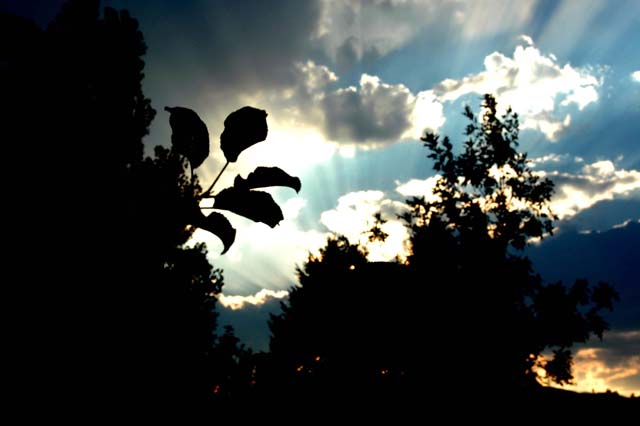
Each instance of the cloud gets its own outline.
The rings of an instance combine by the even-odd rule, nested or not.
[[[325,131],[328,138],[334,141],[378,143],[397,140],[408,130],[412,127],[411,116],[415,103],[415,99],[408,88],[402,84],[392,85],[384,83],[377,77],[363,74],[359,83],[359,87],[347,87],[327,94],[324,100],[323,107],[325,115]]]
[[[318,28],[321,10],[320,2],[316,0],[300,2],[285,0],[240,2],[227,0],[212,2],[189,0],[179,2],[142,0],[131,4],[122,1],[124,7],[128,8],[146,24],[143,28],[149,45],[149,67],[161,66],[165,71],[164,75],[149,74],[151,78],[173,79],[175,86],[178,81],[202,92],[204,85],[226,93],[259,89],[265,87],[284,87],[290,85],[295,79],[293,64],[307,56],[309,41]],[[165,37],[171,33],[174,37]]]
[[[406,197],[424,197],[427,202],[432,202],[437,201],[437,198],[432,191],[440,178],[440,175],[435,175],[425,179],[412,179],[404,183],[396,182],[396,191]]]
[[[569,160],[569,154],[558,154],[552,153],[548,154],[538,157],[530,158],[529,160],[534,167],[539,167],[544,165],[564,163]]]
[[[353,243],[359,243],[369,251],[368,259],[372,261],[386,261],[391,260],[398,256],[403,257],[407,255],[408,231],[402,222],[396,216],[406,211],[406,207],[403,203],[385,198],[384,191],[355,191],[339,197],[337,208],[322,212],[320,221],[327,229],[336,234],[345,236]],[[387,221],[381,228],[388,236],[385,242],[370,242],[366,233],[374,226],[373,215],[380,212],[383,219]]]
[[[405,139],[418,139],[424,135],[426,131],[437,132],[444,124],[446,120],[443,111],[443,104],[436,96],[432,90],[426,90],[418,93],[413,100],[413,109],[411,115],[411,120],[412,126],[401,136]]]
[[[604,342],[589,344],[575,351],[573,372],[575,380],[575,385],[564,386],[563,388],[580,392],[603,392],[607,390],[616,391],[623,395],[629,396],[633,393],[640,396],[640,329],[605,333]]]
[[[435,1],[413,0],[327,0],[323,1],[319,29],[314,41],[325,53],[328,58],[342,70],[360,62],[367,63],[402,48],[425,32],[435,33],[442,32],[468,40],[476,37],[514,30],[528,22],[534,10],[535,0],[525,0],[515,3],[508,0],[443,0]]]
[[[485,57],[484,64],[485,70],[475,74],[471,74],[461,79],[445,79],[434,87],[435,94],[443,101],[453,101],[469,93],[483,94],[492,93],[496,95],[500,106],[503,110],[510,106],[523,118],[521,129],[531,128],[539,130],[551,141],[557,140],[560,135],[571,123],[571,117],[566,107],[574,106],[580,111],[599,99],[598,90],[602,83],[595,71],[588,69],[577,69],[568,64],[561,66],[554,55],[545,55],[533,45],[530,37],[524,36],[525,45],[517,46],[511,58],[499,52],[495,52]]]
[[[438,4],[431,2],[414,1],[378,0],[371,1],[343,0],[324,0],[322,4],[322,9],[319,28],[314,41],[325,53],[330,60],[340,68],[345,68],[361,61],[381,57],[401,47],[415,37],[428,23],[438,8]]]
[[[229,212],[224,213],[237,230],[236,242],[225,255],[221,257],[222,243],[208,231],[196,230],[189,244],[205,242],[209,249],[208,256],[210,261],[215,267],[223,269],[225,281],[223,291],[227,294],[250,294],[264,288],[272,290],[285,290],[295,284],[295,266],[307,260],[309,253],[317,253],[317,250],[325,245],[328,234],[314,229],[302,229],[299,224],[307,212],[305,199],[294,197],[280,203],[285,219],[273,229],[261,223],[256,223]]]
[[[267,289],[263,289],[258,292],[247,296],[235,295],[227,295],[223,293],[218,296],[219,303],[226,308],[234,310],[238,310],[243,308],[247,305],[252,305],[256,306],[265,304],[272,299],[282,299],[288,297],[289,293],[285,290],[276,291]]]
[[[609,160],[604,160],[584,165],[578,173],[570,173],[555,171],[536,171],[541,176],[545,176],[551,179],[555,185],[555,192],[551,201],[551,210],[561,219],[566,220],[602,201],[633,197],[640,198],[640,170],[633,170],[617,169],[613,162]],[[425,179],[412,179],[404,183],[396,182],[396,191],[406,197],[424,197],[429,201],[435,201],[433,189],[439,177],[435,175]],[[534,166],[538,167],[543,166],[551,167],[571,160],[568,154],[549,154],[531,160]],[[583,159],[575,158],[574,162],[581,163]]]
[[[283,299],[269,296],[266,296],[263,304],[258,304],[244,303],[240,309],[233,309],[226,307],[221,304],[216,309],[219,314],[218,322],[219,326],[218,332],[221,333],[223,326],[228,324],[233,326],[236,335],[241,339],[242,343],[255,351],[268,351],[270,334],[268,323],[271,314],[278,314],[280,311],[280,304]]]
[[[640,82],[640,70],[639,70],[632,73],[631,74],[631,79],[635,81],[636,82]]]
[[[552,199],[551,204],[552,211],[561,219],[565,219],[575,215],[579,212],[592,206],[600,201],[636,195],[640,195],[640,171],[634,170],[617,169],[613,162],[607,159],[583,166],[581,172],[576,174],[553,172],[548,173],[538,172],[552,179],[556,186],[556,192]]]
[[[371,148],[407,139],[418,139],[426,129],[437,131],[444,123],[443,107],[432,91],[428,90],[415,94],[402,84],[387,84],[378,77],[362,73],[358,86],[335,88],[338,76],[327,67],[311,61],[297,63],[298,81],[297,85],[285,95],[285,100],[281,102],[282,115],[289,117],[290,123],[316,129],[330,142],[361,147]]]

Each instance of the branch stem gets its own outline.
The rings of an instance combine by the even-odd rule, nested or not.
[[[208,189],[202,194],[202,198],[205,198],[209,196],[215,185],[218,181],[223,173],[226,169],[229,164],[229,161],[226,161],[225,165],[223,167]]]

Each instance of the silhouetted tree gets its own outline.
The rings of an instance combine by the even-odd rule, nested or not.
[[[12,40],[11,49],[2,49],[3,111],[9,123],[7,141],[11,148],[9,157],[29,168],[22,185],[13,195],[13,204],[20,208],[15,220],[23,225],[23,238],[42,242],[35,263],[32,286],[35,294],[27,296],[31,311],[38,310],[45,319],[24,335],[39,336],[39,348],[56,348],[45,352],[32,350],[38,357],[41,373],[23,381],[34,390],[52,397],[72,392],[66,399],[77,405],[97,404],[116,416],[126,409],[149,417],[163,407],[195,406],[212,397],[215,366],[212,362],[216,328],[215,299],[223,283],[221,273],[207,262],[205,246],[185,247],[185,243],[193,231],[186,207],[195,204],[202,190],[181,153],[158,147],[154,158],[143,158],[143,139],[156,112],[142,91],[145,45],[136,21],[127,12],[106,8],[101,16],[98,0],[70,0],[46,30],[18,17],[1,15],[3,39]]]
[[[525,154],[517,153],[518,118],[510,109],[499,118],[494,97],[486,95],[480,120],[466,107],[468,141],[457,151],[449,140],[430,133],[423,138],[439,177],[432,197],[408,200],[408,212],[403,217],[410,231],[411,252],[406,262],[369,263],[363,248],[350,244],[345,238],[331,239],[318,257],[312,256],[298,272],[300,285],[292,289],[289,301],[282,304],[282,312],[270,320],[272,359],[281,385],[290,390],[299,386],[323,389],[322,394],[348,397],[337,389],[355,389],[372,397],[392,398],[426,388],[437,389],[439,395],[456,395],[463,388],[481,389],[487,398],[511,396],[515,391],[535,389],[537,368],[546,368],[548,377],[561,384],[571,381],[571,345],[586,341],[592,333],[600,337],[607,326],[599,312],[611,308],[617,293],[604,282],[590,288],[583,279],[568,288],[560,283],[545,286],[521,251],[531,238],[540,238],[552,233],[553,214],[548,207],[554,184],[531,170]],[[385,240],[381,227],[383,219],[377,215],[369,240]],[[553,359],[545,362],[541,356],[547,350],[553,351]]]
[[[591,288],[581,279],[568,289],[560,283],[545,287],[527,257],[519,253],[531,238],[540,238],[552,233],[553,213],[548,209],[554,183],[531,170],[526,154],[518,152],[518,116],[509,109],[499,118],[494,97],[486,94],[482,104],[483,112],[479,121],[467,105],[464,115],[470,120],[465,132],[468,137],[458,155],[448,139],[428,132],[423,140],[440,176],[430,199],[416,198],[408,201],[411,211],[404,216],[411,230],[412,253],[408,260],[415,277],[433,289],[432,295],[439,303],[429,316],[461,327],[457,334],[446,328],[435,329],[438,344],[450,349],[446,354],[435,351],[436,362],[448,365],[443,381],[481,375],[472,372],[479,369],[498,387],[530,382],[535,377],[534,369],[547,366],[549,376],[560,384],[571,381],[571,347],[574,343],[585,342],[592,333],[601,338],[608,326],[600,314],[602,309],[612,309],[612,301],[618,296],[605,282]],[[548,363],[540,360],[540,354],[547,348],[553,349],[554,359]],[[468,362],[467,350],[474,350],[473,362]]]
[[[288,302],[281,303],[282,314],[272,316],[269,324],[272,335],[270,346],[272,360],[270,376],[258,369],[258,382],[265,380],[292,398],[300,398],[300,402],[307,403],[311,402],[339,404],[348,401],[355,403],[353,395],[358,395],[364,401],[383,396],[401,397],[400,388],[394,396],[381,391],[406,380],[410,367],[421,354],[411,333],[416,331],[416,324],[412,320],[413,311],[406,310],[406,301],[403,295],[411,285],[404,266],[399,263],[369,263],[363,248],[352,244],[344,237],[330,238],[318,256],[312,256],[298,271],[300,286],[292,288]]]
[[[299,192],[301,181],[277,168],[259,167],[245,178],[237,176],[232,187],[212,193],[216,180],[203,192],[194,170],[210,155],[208,128],[195,112],[185,107],[166,107],[172,132],[170,148],[157,147],[153,158],[143,158],[143,141],[155,112],[142,90],[145,44],[136,20],[125,11],[106,8],[101,16],[98,0],[69,0],[44,32],[31,22],[2,14],[2,38],[16,40],[10,49],[2,49],[2,76],[10,127],[11,158],[34,168],[26,187],[16,192],[15,206],[26,206],[32,196],[47,210],[43,219],[25,209],[25,223],[42,227],[46,255],[41,260],[49,282],[60,283],[53,292],[46,289],[36,296],[56,306],[56,331],[55,345],[62,355],[55,365],[86,365],[75,389],[101,389],[100,395],[85,391],[83,396],[142,411],[166,407],[203,407],[213,400],[215,387],[224,375],[238,376],[223,359],[233,335],[216,336],[215,302],[223,283],[222,274],[208,263],[204,245],[185,246],[196,226],[219,235],[227,251],[235,239],[235,230],[220,212],[204,215],[198,206],[202,198],[215,198],[214,208],[233,212],[274,227],[284,216],[269,194],[254,189],[270,186],[288,186]],[[220,146],[228,162],[235,162],[242,151],[267,137],[266,112],[249,106],[228,115]],[[225,392],[233,392],[233,386],[225,384]],[[101,393],[112,388],[107,398]]]

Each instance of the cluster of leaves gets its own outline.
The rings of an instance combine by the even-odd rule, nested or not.
[[[301,188],[301,182],[299,178],[291,176],[278,167],[259,167],[245,178],[238,175],[234,181],[234,185],[225,189],[214,195],[212,191],[215,184],[230,162],[235,162],[242,151],[266,139],[268,130],[266,119],[267,113],[263,110],[247,106],[233,112],[225,119],[223,132],[220,137],[222,150],[227,161],[220,173],[208,189],[201,194],[194,194],[193,203],[184,207],[191,225],[207,230],[220,238],[224,246],[223,255],[235,241],[236,231],[225,216],[217,212],[212,212],[205,217],[198,204],[201,199],[214,198],[213,208],[230,211],[257,222],[262,222],[273,228],[284,218],[281,209],[269,194],[254,189],[277,186],[287,186],[299,192]],[[170,114],[172,150],[188,159],[192,171],[203,163],[209,155],[209,133],[206,125],[193,110],[182,107],[164,107]]]
[[[422,209],[417,206],[424,205],[424,200],[409,201],[420,219],[428,220],[434,214],[460,232],[489,230],[493,240],[505,247],[509,245],[519,250],[524,248],[529,238],[552,234],[554,216],[548,206],[553,190],[553,184],[549,179],[541,177],[532,171],[526,153],[517,152],[519,128],[517,115],[509,108],[502,118],[498,117],[496,100],[488,94],[483,101],[484,114],[480,123],[469,106],[465,107],[464,114],[470,121],[465,132],[468,137],[464,144],[462,153],[456,156],[448,136],[441,139],[436,133],[428,133],[422,139],[429,152],[428,157],[434,160],[434,168],[441,176],[433,192],[437,197]]]

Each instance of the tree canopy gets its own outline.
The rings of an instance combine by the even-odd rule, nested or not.
[[[318,258],[312,256],[299,271],[299,286],[292,289],[289,301],[282,304],[282,313],[272,317],[270,325],[272,333],[271,350],[286,375],[322,375],[326,377],[359,375],[377,383],[393,380],[408,385],[427,384],[443,391],[457,392],[463,382],[476,383],[499,392],[535,387],[538,369],[545,369],[547,378],[559,383],[571,382],[572,345],[586,341],[592,334],[601,338],[608,326],[600,312],[611,308],[617,292],[607,284],[590,285],[582,279],[569,286],[557,282],[545,285],[522,250],[532,238],[543,238],[553,233],[553,214],[548,207],[554,184],[531,170],[526,154],[518,152],[518,116],[509,109],[500,117],[494,96],[484,96],[479,119],[468,106],[463,114],[470,120],[465,132],[467,140],[457,147],[447,138],[428,132],[422,139],[439,177],[432,196],[407,200],[408,212],[402,217],[410,231],[410,255],[405,263],[367,263],[365,249],[350,244],[345,238],[330,239]],[[379,226],[373,226],[370,239],[386,239]],[[312,360],[320,356],[322,368]]]

